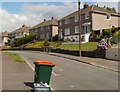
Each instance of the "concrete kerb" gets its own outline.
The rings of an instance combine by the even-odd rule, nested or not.
[[[56,56],[69,59],[72,60],[73,60],[83,63],[87,64],[98,67],[106,69],[112,71],[116,72],[120,72],[120,70],[112,69],[108,67],[103,66],[95,63],[96,62],[92,63],[94,62],[89,62],[84,60],[80,60],[72,58],[59,55],[55,54],[47,53],[43,53],[41,54],[46,54],[54,56]]]

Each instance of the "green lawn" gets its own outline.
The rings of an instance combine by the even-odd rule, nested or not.
[[[81,49],[82,47],[82,51],[93,51],[97,49],[97,42],[87,42],[89,43],[82,44]],[[61,45],[57,48],[68,50],[79,50],[79,44],[64,44],[62,45]]]
[[[60,41],[56,42],[50,42],[50,47],[51,45],[53,49],[60,48],[60,49],[71,50],[79,50],[79,44],[66,44],[62,45],[62,42],[58,42]],[[93,51],[97,49],[97,43],[99,42],[87,42],[89,43],[82,44],[82,51]],[[42,45],[43,47],[43,41],[37,41],[25,47],[26,48],[41,48]]]
[[[37,41],[25,47],[26,48],[41,48],[42,44],[43,46],[43,41]]]
[[[21,62],[19,63],[24,62],[26,61],[22,58],[22,57],[17,54],[8,52],[4,52],[2,53],[9,54],[11,56],[13,61],[16,62]]]
[[[43,41],[37,41],[25,47],[26,48],[41,48],[42,45],[43,47]],[[50,46],[53,46],[51,47],[56,48],[60,45],[61,45],[62,42],[50,42]]]

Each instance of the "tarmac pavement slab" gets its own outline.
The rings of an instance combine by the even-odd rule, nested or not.
[[[32,92],[29,90],[31,90],[33,86],[33,82],[34,72],[28,65],[27,63],[19,63],[13,62],[11,57],[8,55],[3,53],[2,56],[2,89],[3,91],[1,92],[21,92],[19,91],[26,92]]]

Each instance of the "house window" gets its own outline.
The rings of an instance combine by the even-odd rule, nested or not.
[[[67,19],[66,21],[65,19],[65,24],[68,24],[69,23],[69,19]]]
[[[65,35],[69,35],[70,33],[70,28],[65,28],[64,32],[65,30]]]
[[[34,32],[37,32],[37,30],[36,28]]]
[[[44,30],[44,27],[41,27],[41,30]]]
[[[49,26],[47,26],[47,29],[49,29]]]
[[[40,37],[42,39],[44,39],[45,38],[45,34],[41,34]]]
[[[46,38],[49,38],[49,33],[47,33],[46,36]]]
[[[75,26],[75,33],[79,33],[79,26]]]
[[[90,33],[90,26],[88,25],[89,26],[84,26],[84,33]]]
[[[89,19],[89,12],[87,13],[85,13],[85,19]]]
[[[74,18],[76,23],[77,22],[79,21],[79,17],[77,16]]]
[[[62,21],[60,21],[59,23],[60,27],[62,25]]]
[[[107,15],[106,18],[108,20],[110,20],[111,16],[112,15]]]

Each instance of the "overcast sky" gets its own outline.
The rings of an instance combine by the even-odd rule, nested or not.
[[[39,23],[45,19],[47,19],[47,20],[51,18],[51,17],[55,17],[55,18],[59,19],[77,10],[77,3],[75,2],[62,2],[64,3],[56,2],[27,2],[28,3],[22,2],[3,2],[2,4],[2,8],[0,8],[0,18],[2,21],[2,31],[12,31],[16,29],[21,27],[22,24],[24,24],[31,27]],[[95,4],[99,4],[99,6],[103,6],[105,5],[111,7],[115,7],[117,11],[119,11],[120,12],[118,8],[118,2],[88,2],[89,5]],[[81,3],[81,9],[83,6],[84,2]],[[115,0],[110,0],[113,1]]]

